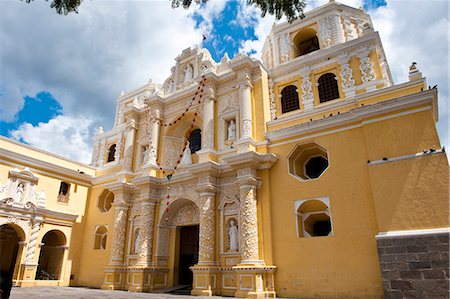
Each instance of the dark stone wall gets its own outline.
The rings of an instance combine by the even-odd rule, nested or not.
[[[437,233],[435,234],[429,234],[409,236],[393,236],[378,238],[377,243],[385,298],[449,298],[449,233]]]

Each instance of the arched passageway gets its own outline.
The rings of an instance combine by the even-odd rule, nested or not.
[[[2,283],[4,290],[3,296],[8,297],[9,291],[12,284],[13,279],[17,279],[16,278],[20,265],[20,257],[22,252],[22,248],[20,246],[20,242],[24,240],[24,234],[21,228],[14,225],[6,224],[0,226],[0,282]]]
[[[56,230],[51,230],[45,234],[42,240],[41,250],[40,253],[38,267],[36,274],[36,280],[59,280],[61,275],[61,271],[63,263],[64,258],[64,254],[66,242],[66,238],[64,234],[60,231]]]

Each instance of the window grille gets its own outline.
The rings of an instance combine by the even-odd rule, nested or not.
[[[299,99],[297,89],[297,87],[293,85],[289,85],[289,86],[284,87],[281,92],[281,97],[282,113],[286,113],[292,111],[300,109],[299,103]]]
[[[333,100],[339,98],[339,90],[337,81],[335,75],[331,73],[329,73],[322,75],[318,80],[318,86],[320,103],[322,103]]]

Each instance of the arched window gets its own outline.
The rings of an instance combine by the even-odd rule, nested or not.
[[[94,249],[106,249],[107,233],[108,232],[106,226],[103,225],[98,227],[97,228],[95,232],[94,247]]]
[[[201,130],[199,129],[194,129],[189,137],[189,140],[191,153],[195,153],[197,151],[201,149]]]
[[[307,29],[300,31],[295,37],[293,41],[296,49],[297,55],[295,55],[296,57],[304,55],[320,49],[319,41],[317,37],[317,32],[311,28],[307,28]]]
[[[300,109],[299,103],[299,99],[297,89],[297,87],[293,85],[289,85],[289,86],[284,87],[281,92],[281,99],[282,113],[286,113],[292,111]]]
[[[107,162],[111,162],[115,160],[116,146],[116,144],[114,144],[110,146],[108,152],[108,157]]]
[[[327,73],[323,75],[318,79],[318,86],[320,103],[322,103],[339,98],[339,90],[337,81],[335,75],[331,73]]]

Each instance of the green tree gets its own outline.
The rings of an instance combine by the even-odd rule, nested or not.
[[[284,16],[291,22],[297,17],[304,18],[304,10],[307,0],[246,0],[248,5],[254,5],[261,9],[261,14],[263,17],[268,13],[275,16],[277,20]],[[72,12],[78,13],[78,9],[84,0],[51,0],[50,7],[55,9],[58,14],[66,15]],[[181,6],[186,9],[190,7],[193,2],[199,5],[208,2],[209,0],[167,0],[172,2],[172,7],[176,8]],[[35,0],[24,0],[28,3]],[[222,0],[210,0],[212,1],[220,1]]]

